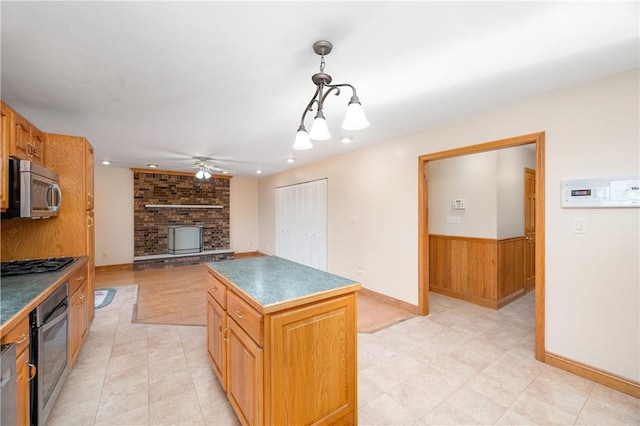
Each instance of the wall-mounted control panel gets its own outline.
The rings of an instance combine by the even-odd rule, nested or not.
[[[451,208],[455,210],[459,210],[467,208],[466,207],[465,199],[464,199],[458,198],[460,199],[454,199],[452,202]]]
[[[622,177],[605,177],[567,180],[562,180],[562,207],[567,208],[595,208],[628,207],[640,207],[640,176],[626,176]]]

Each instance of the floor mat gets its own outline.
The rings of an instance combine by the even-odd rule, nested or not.
[[[115,295],[116,290],[112,288],[107,288],[103,289],[95,289],[95,300],[94,305],[96,309],[98,309],[107,306],[113,299]]]

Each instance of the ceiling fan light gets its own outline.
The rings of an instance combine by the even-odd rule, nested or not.
[[[329,140],[331,137],[326,121],[322,112],[319,112],[313,122],[309,135],[309,139],[316,140]]]
[[[205,170],[203,173],[204,180],[205,179],[209,179],[211,177],[211,173],[209,171]]]
[[[205,176],[205,172],[202,170],[198,170],[198,171],[195,175],[196,178],[199,179],[203,179]]]
[[[309,136],[302,125],[297,131],[293,147],[293,149],[298,150],[307,150],[313,148],[313,146],[310,140]]]
[[[353,96],[349,102],[342,128],[346,130],[358,130],[363,129],[369,126],[369,122],[365,116],[364,111],[357,97]]]

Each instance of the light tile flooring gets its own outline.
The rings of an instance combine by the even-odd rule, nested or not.
[[[533,354],[533,292],[497,312],[436,294],[430,294],[431,316],[413,318],[373,334],[359,334],[359,425],[497,424],[577,424],[581,425],[640,424],[640,400],[536,361]],[[113,303],[97,311],[93,326],[76,364],[69,376],[49,418],[48,425],[96,424],[101,425],[234,425],[238,422],[208,363],[205,351],[205,327],[132,324],[130,320],[136,293],[135,286],[119,287]]]

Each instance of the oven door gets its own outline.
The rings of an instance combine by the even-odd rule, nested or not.
[[[69,310],[68,301],[66,297],[44,321],[41,325],[33,330],[35,346],[32,353],[33,358],[36,362],[36,384],[32,389],[32,419],[39,425],[44,425],[48,416],[68,374],[68,322]]]

